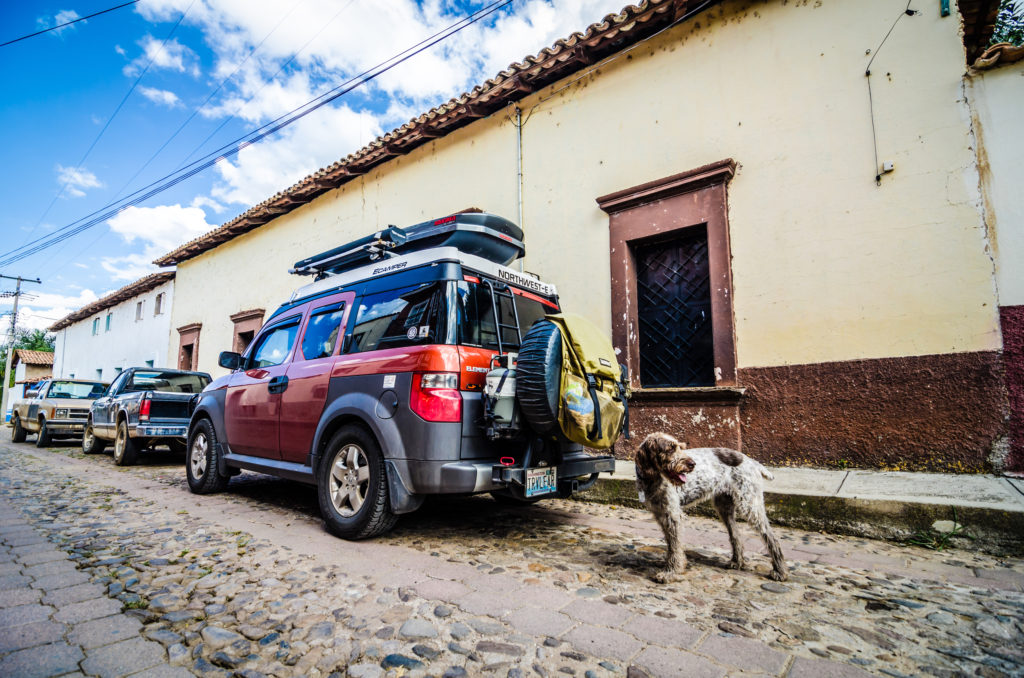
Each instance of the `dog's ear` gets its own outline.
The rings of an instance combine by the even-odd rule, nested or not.
[[[653,482],[666,468],[672,457],[678,449],[678,442],[673,437],[663,433],[651,433],[643,442],[637,452],[636,463],[639,471],[645,480]]]

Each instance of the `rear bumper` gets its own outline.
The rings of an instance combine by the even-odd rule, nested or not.
[[[527,469],[520,466],[501,466],[492,460],[475,462],[466,460],[451,462],[438,461],[392,460],[400,472],[410,491],[414,494],[470,494],[505,489],[511,486],[523,486]],[[591,456],[583,453],[565,457],[562,464],[555,467],[560,489],[573,490],[572,483],[576,478],[602,472],[614,472],[614,458],[610,456]]]
[[[132,437],[144,437],[148,438],[161,437],[168,437],[185,438],[188,430],[188,424],[156,424],[149,423],[145,424],[138,424],[132,433]]]

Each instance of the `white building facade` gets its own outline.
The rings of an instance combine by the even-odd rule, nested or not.
[[[164,363],[168,353],[171,331],[171,312],[175,272],[169,271],[146,276],[61,319],[49,329],[56,334],[53,373],[55,377],[111,381],[125,368],[138,366],[167,367]]]

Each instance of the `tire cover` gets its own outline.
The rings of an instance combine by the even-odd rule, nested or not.
[[[538,433],[547,433],[559,427],[559,392],[561,381],[562,355],[562,337],[558,326],[549,321],[542,320],[535,323],[523,338],[516,368],[516,392],[522,414],[529,425]]]

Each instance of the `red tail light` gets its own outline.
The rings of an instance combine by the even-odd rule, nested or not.
[[[461,415],[462,397],[458,388],[459,384],[459,375],[455,373],[413,373],[412,384],[410,398],[410,406],[413,411],[426,421],[437,422],[461,422]]]
[[[151,401],[149,398],[145,398],[140,402],[139,417],[140,421],[148,420],[150,416],[151,405]]]

